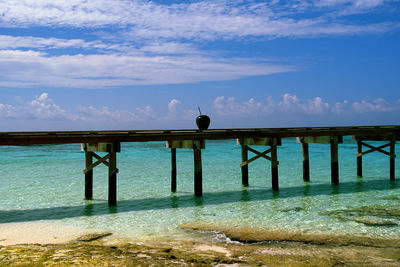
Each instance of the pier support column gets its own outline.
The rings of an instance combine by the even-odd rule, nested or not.
[[[356,154],[357,162],[357,175],[358,177],[362,177],[362,143],[361,141],[357,141],[357,156]]]
[[[201,152],[201,148],[197,148],[196,146],[193,147],[194,157],[194,195],[197,197],[201,197],[202,195],[202,167]]]
[[[303,153],[303,181],[310,181],[309,164],[309,151],[308,144],[311,143],[330,144],[331,154],[331,183],[337,185],[339,182],[339,175],[338,152],[338,144],[343,142],[343,136],[308,136],[304,137],[298,137],[297,140],[298,143],[302,143]]]
[[[85,143],[81,144],[81,148],[85,153],[85,167],[84,171],[85,177],[85,199],[92,199],[93,195],[93,170],[97,165],[103,164],[108,167],[108,202],[111,207],[117,204],[117,175],[118,171],[117,166],[117,160],[116,156],[117,152],[120,152],[120,145],[119,141],[114,143]],[[104,157],[99,156],[94,152],[108,152]],[[93,157],[97,159],[97,161],[93,163]]]
[[[395,180],[395,156],[396,158],[395,151],[395,142],[393,139],[390,143],[390,180]]]
[[[114,206],[117,204],[117,172],[116,163],[117,159],[116,156],[116,152],[110,152],[109,163],[108,175],[109,177],[108,201],[109,205]]]
[[[331,182],[332,184],[337,185],[339,184],[339,173],[338,154],[338,144],[337,140],[331,140]]]
[[[272,189],[276,191],[280,190],[279,189],[278,170],[277,150],[277,146],[276,145],[272,145],[271,148],[271,169],[272,185]]]
[[[176,160],[176,148],[171,148],[171,192],[176,192],[177,185],[176,176],[177,178]]]
[[[201,153],[201,149],[205,149],[205,140],[172,140],[166,142],[166,147],[171,149],[171,191],[176,192],[176,187],[177,182],[176,177],[177,170],[176,165],[176,148],[183,149],[193,149],[194,165],[194,194],[197,198],[202,196],[202,168]]]
[[[244,186],[248,186],[248,164],[255,160],[259,158],[263,158],[269,160],[271,163],[271,171],[272,189],[278,192],[279,188],[278,171],[278,167],[277,146],[281,146],[281,138],[277,137],[273,137],[269,138],[241,138],[237,139],[237,144],[241,146],[242,163],[240,164],[242,172],[242,183]],[[250,147],[250,145],[265,146],[269,146],[271,147],[263,152],[260,152]],[[257,155],[248,160],[247,152],[249,151]],[[270,156],[266,155],[270,152]]]
[[[243,166],[241,166],[242,181],[242,185],[247,187],[249,185],[248,180],[248,166],[247,164]],[[248,150],[247,145],[241,145],[241,160],[242,162],[246,162],[248,159]]]
[[[371,153],[376,151],[389,156],[390,160],[390,180],[395,180],[395,156],[396,158],[395,149],[395,144],[398,139],[399,141],[399,136],[392,134],[389,135],[356,135],[352,136],[352,139],[357,141],[357,155],[356,153],[357,161],[357,174],[358,176],[362,175],[362,164],[361,160],[363,155]],[[366,141],[387,141],[388,143],[376,147],[372,145],[365,142]],[[369,148],[369,150],[362,152],[362,146]],[[382,149],[386,148],[389,147],[389,152]]]
[[[89,200],[93,199],[93,169],[90,169],[92,170],[86,172],[85,175],[85,199]],[[85,151],[85,169],[89,169],[87,168],[93,163],[93,159],[92,152]]]
[[[310,181],[309,161],[309,150],[308,143],[302,143],[302,147],[303,163],[303,181],[308,182]]]

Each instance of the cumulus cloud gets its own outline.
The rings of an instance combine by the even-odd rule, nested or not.
[[[42,93],[42,94],[29,103],[29,107],[30,113],[33,117],[34,118],[47,120],[48,119],[54,120],[57,119],[73,119],[73,116],[69,116],[62,108],[55,104],[53,100],[49,97],[47,93]]]
[[[321,97],[315,97],[315,98],[308,100],[308,104],[305,108],[305,111],[310,114],[321,114],[325,113],[326,110],[330,110],[328,109],[330,108],[328,103],[322,101]]]
[[[321,97],[317,97],[310,99],[309,98],[306,102],[302,102],[296,95],[292,95],[287,93],[283,95],[282,99],[277,105],[279,110],[287,112],[295,113],[298,112],[309,114],[322,114],[326,112],[330,108],[328,103],[322,101]]]
[[[1,104],[0,102],[0,116],[4,118],[17,118],[18,114],[18,109],[17,109],[13,106],[9,104]]]
[[[330,104],[327,102],[323,101],[321,97],[316,97],[304,100],[295,95],[286,93],[279,101],[274,101],[271,96],[262,101],[257,101],[252,98],[241,103],[237,102],[235,98],[231,97],[219,96],[214,99],[214,108],[217,114],[222,115],[236,115],[247,116],[251,115],[268,116],[279,114],[292,114],[315,115],[337,115],[350,114],[353,112],[361,113],[378,112],[388,112],[398,110],[400,109],[400,100],[393,104],[391,104],[383,98],[379,98],[371,102],[363,100],[359,102],[354,102],[351,104],[346,100]]]
[[[268,109],[268,105],[263,105],[259,102],[254,100],[254,98],[250,98],[249,100],[242,103],[237,103],[235,98],[233,97],[217,96],[213,102],[216,113],[220,115],[248,115],[252,114],[256,115],[258,113]]]
[[[176,99],[172,99],[168,104],[168,108],[170,112],[175,112],[177,108],[177,106],[181,104],[181,102],[180,101]]]
[[[0,118],[6,119],[21,120],[68,121],[99,122],[115,122],[119,123],[130,122],[141,122],[146,121],[172,119],[162,115],[156,114],[150,106],[141,107],[137,107],[133,110],[117,110],[106,106],[96,107],[92,105],[86,106],[79,105],[75,111],[69,112],[65,110],[54,102],[49,96],[48,93],[45,92],[35,97],[32,101],[19,103],[21,105],[13,105],[0,103]],[[181,103],[175,99],[165,106],[171,111],[175,111],[176,107]],[[186,119],[185,115],[181,114],[180,119]],[[192,115],[192,110],[188,112]]]
[[[336,102],[331,108],[332,112],[338,115],[345,113],[348,105],[348,101],[346,100],[341,101],[343,102]]]
[[[381,98],[378,98],[371,102],[364,100],[360,102],[355,102],[351,105],[355,111],[359,113],[379,112],[388,112],[398,107],[395,107],[389,104],[385,99]]]
[[[34,119],[43,120],[74,120],[77,118],[73,115],[69,114],[63,109],[59,106],[49,97],[47,93],[42,93],[41,95],[36,97],[32,101],[20,106],[15,106],[8,104],[0,104],[0,117],[12,119],[17,119],[30,120]]]
[[[296,95],[284,94],[281,100],[277,102],[272,99],[272,97],[268,97],[264,102],[256,101],[253,97],[242,103],[237,103],[234,97],[230,97],[226,98],[222,95],[214,99],[214,107],[217,113],[221,115],[230,115],[234,114],[238,115],[256,114],[264,116],[267,116],[277,112],[292,113],[315,114],[313,115],[323,114],[330,110],[330,106],[319,97],[312,98],[302,102]]]
[[[170,121],[172,120],[176,122],[181,121],[186,121],[190,120],[191,122],[197,115],[198,117],[198,112],[197,110],[189,109],[184,109],[182,106],[182,102],[177,99],[172,99],[168,104],[168,112],[166,115],[158,117],[162,120],[166,121]]]
[[[309,118],[319,118],[318,120],[329,121],[335,116],[336,118],[346,116],[354,118],[368,118],[369,113],[377,113],[394,115],[400,111],[400,100],[391,103],[382,98],[379,98],[369,102],[365,100],[350,103],[346,100],[330,104],[319,97],[304,99],[292,94],[284,94],[277,101],[270,96],[260,99],[251,98],[241,102],[232,97],[218,96],[213,101],[214,112],[207,109],[205,113],[218,117],[233,116],[246,120],[262,121],[266,118],[293,118],[300,119],[298,123],[306,122]],[[107,106],[97,107],[93,105],[85,106],[79,105],[76,110],[68,111],[56,103],[48,94],[44,92],[28,102],[19,99],[18,104],[14,105],[6,103],[0,103],[0,119],[5,119],[17,121],[26,120],[69,122],[96,123],[103,125],[104,122],[111,122],[115,124],[121,124],[133,122],[151,122],[155,125],[163,125],[172,121],[176,124],[183,125],[188,121],[192,122],[199,113],[193,109],[185,109],[181,101],[177,99],[173,99],[165,104],[164,110],[156,111],[150,106],[136,107],[129,110],[119,110]]]

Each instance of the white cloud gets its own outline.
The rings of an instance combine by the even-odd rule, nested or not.
[[[18,116],[18,108],[17,110],[14,106],[7,104],[1,104],[0,102],[0,117],[7,118],[17,118]]]
[[[8,104],[0,104],[0,117],[13,119],[34,120],[75,120],[76,116],[69,114],[59,106],[55,104],[53,100],[49,97],[47,93],[43,93],[39,96],[38,96],[32,101],[20,106],[15,106]]]
[[[294,109],[299,106],[299,100],[296,95],[284,94],[283,97],[282,101],[280,101],[278,105],[281,111],[290,111]]]
[[[141,107],[136,108],[136,113],[139,117],[140,118],[145,118],[147,120],[153,120],[158,118],[158,116],[154,114],[153,109],[149,106],[144,107],[146,108],[139,108]]]
[[[360,102],[355,102],[351,105],[355,111],[359,113],[379,112],[387,112],[391,111],[396,108],[395,107],[389,104],[386,100],[381,98],[378,98],[371,102],[373,103],[363,100]]]
[[[133,48],[127,44],[105,43],[101,40],[91,41],[86,41],[82,39],[74,39],[52,38],[53,37],[48,38],[29,36],[22,36],[0,35],[0,49],[6,50],[25,49],[37,49],[41,50],[48,49],[54,49],[75,48],[88,49],[109,50],[113,50],[122,51],[131,50],[132,53]]]
[[[54,102],[51,98],[49,98],[47,93],[42,93],[40,96],[36,97],[33,101],[29,103],[29,109],[32,116],[36,119],[45,119],[43,120],[52,119],[50,120],[57,119],[73,119],[66,112],[66,111],[61,108],[57,105]]]
[[[320,97],[316,97],[312,99],[308,99],[306,103],[301,102],[299,98],[295,95],[288,94],[284,94],[282,98],[283,98],[278,104],[278,108],[282,111],[295,113],[298,112],[309,114],[322,114],[326,112],[330,108],[328,103],[323,102],[321,98]]]
[[[385,4],[385,2],[396,2],[396,0],[392,1],[384,0],[317,0],[316,2],[315,0],[316,6],[323,7],[332,7],[338,10],[338,14],[344,16],[342,15],[347,15],[360,13],[364,13],[369,11],[372,9],[376,8]]]
[[[249,76],[264,75],[275,73],[293,71],[294,67],[281,66],[261,61],[257,62],[234,58],[228,59],[196,55],[170,56],[145,56],[114,53],[112,54],[74,55],[51,56],[42,52],[14,50],[0,50],[0,86],[28,87],[33,86],[77,87],[90,88],[101,88],[113,86],[190,83],[205,81],[231,80]]]
[[[146,121],[147,120],[155,119],[156,117],[151,107],[147,106],[144,108],[136,108],[136,112],[133,112],[125,110],[112,110],[108,107],[104,106],[99,109],[91,105],[87,107],[79,106],[78,109],[78,116],[79,120],[86,121],[109,121],[122,123],[125,122]]]
[[[23,102],[18,105],[4,104],[0,102],[0,118],[18,120],[34,120],[51,121],[98,122],[96,123],[107,122],[118,123],[122,124],[128,122],[141,122],[175,120],[193,120],[197,112],[193,110],[177,110],[181,103],[178,99],[171,100],[164,108],[168,110],[167,115],[161,114],[156,114],[150,106],[141,107],[137,107],[132,110],[119,110],[113,109],[107,106],[103,106],[99,108],[92,105],[86,106],[79,105],[74,112],[68,112],[55,103],[45,92],[28,102]]]
[[[72,0],[68,1],[24,0],[17,1],[3,0],[0,5],[0,27],[27,27],[37,26],[48,27],[49,31],[45,35],[53,34],[58,27],[68,28],[73,34],[76,29],[85,29],[85,35],[78,33],[80,37],[89,39],[23,36],[0,35],[0,87],[27,87],[40,86],[98,88],[120,86],[187,83],[232,80],[251,76],[266,75],[297,70],[294,66],[273,63],[264,60],[232,58],[226,55],[221,56],[225,51],[202,51],[201,47],[204,41],[214,40],[249,39],[249,37],[273,38],[288,37],[311,37],[323,35],[342,35],[385,32],[399,27],[399,23],[382,19],[373,24],[361,20],[357,23],[342,16],[340,20],[333,16],[345,7],[372,12],[377,7],[389,7],[392,1],[372,0],[268,1],[270,2],[220,0],[216,1],[184,1],[174,4],[166,4],[162,2],[139,0]],[[325,108],[321,107],[315,107],[314,112],[320,112]]]
[[[195,117],[199,115],[197,110],[188,109],[184,109],[183,110],[181,101],[180,101],[176,99],[172,99],[168,104],[168,113],[164,116],[162,116],[158,117],[162,120],[167,121],[172,121],[176,122],[183,121],[188,121],[188,120],[192,121]]]
[[[329,104],[325,102],[324,103],[320,97],[315,97],[315,98],[308,100],[308,104],[305,109],[306,112],[310,114],[322,114],[326,112],[329,108]]]
[[[265,106],[251,98],[247,101],[242,103],[237,103],[234,97],[230,97],[226,98],[224,96],[220,96],[215,98],[213,104],[214,104],[214,108],[217,114],[222,115],[239,115],[246,116],[251,114],[255,115],[260,112],[269,108]]]
[[[154,42],[156,43],[151,43],[147,44],[140,48],[140,51],[155,54],[180,54],[178,55],[187,54],[205,54],[204,52],[200,52],[200,50],[196,49],[192,44],[175,42]]]
[[[383,4],[385,0],[314,0],[317,6],[330,6],[347,5],[363,7],[375,7]]]
[[[217,114],[222,115],[239,115],[244,116],[255,115],[265,117],[286,114],[322,115],[330,113],[339,114],[345,111],[345,107],[347,103],[346,100],[341,103],[337,103],[333,105],[323,101],[321,97],[317,97],[305,100],[301,99],[295,95],[289,94],[288,93],[283,95],[281,101],[274,101],[271,96],[262,101],[257,101],[253,98],[251,98],[247,101],[240,103],[236,102],[235,98],[231,97],[227,98],[223,96],[216,97],[214,100],[214,108]]]
[[[168,104],[168,108],[170,112],[175,112],[177,108],[177,106],[181,104],[181,102],[180,101],[176,99],[172,99]]]
[[[347,108],[348,102],[349,101],[345,100],[341,102],[336,102],[331,108],[332,112],[338,115],[343,114],[345,113]]]
[[[251,98],[247,101],[239,102],[233,97],[218,96],[213,100],[214,112],[206,110],[205,114],[213,115],[217,122],[227,116],[234,116],[236,121],[246,122],[252,120],[256,122],[262,122],[266,118],[287,121],[291,119],[298,124],[317,118],[322,123],[350,117],[360,119],[368,119],[369,113],[373,112],[382,114],[381,116],[395,115],[400,109],[400,100],[390,103],[380,97],[372,102],[364,101],[350,103],[346,100],[332,104],[325,102],[319,97],[305,99],[286,93],[279,101],[274,101],[272,97],[267,97],[262,100]],[[156,125],[189,125],[198,114],[197,110],[183,109],[181,101],[174,99],[165,104],[165,109],[155,112],[151,106],[137,107],[130,110],[120,110],[105,106],[101,107],[91,106],[80,106],[74,111],[67,111],[53,101],[47,93],[43,93],[28,102],[21,101],[18,105],[0,103],[0,119],[5,119],[17,121],[36,120],[34,121],[79,123],[103,126],[105,122],[115,125],[126,125],[133,122],[141,123],[145,125],[149,123]]]
[[[348,13],[363,10],[370,10],[376,7],[385,6],[389,1],[378,0],[320,1],[302,3],[297,1],[293,4],[284,4],[275,1],[260,3],[249,1],[197,1],[189,3],[185,2],[167,5],[149,1],[136,0],[130,1],[117,0],[65,1],[40,1],[28,0],[14,1],[3,1],[0,7],[0,25],[12,27],[41,26],[65,26],[93,28],[98,27],[117,27],[124,31],[124,36],[136,39],[155,39],[159,38],[174,39],[182,38],[187,39],[204,39],[229,38],[248,36],[267,36],[272,38],[282,36],[304,36],[318,34],[351,34],[359,32],[384,31],[391,29],[396,23],[361,24],[356,25],[350,22],[343,21],[339,23],[332,19],[331,13],[341,11],[345,7]]]

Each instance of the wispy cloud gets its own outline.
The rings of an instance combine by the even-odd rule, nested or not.
[[[346,21],[332,21],[331,13],[342,10],[365,11],[381,6],[389,5],[391,1],[375,0],[362,1],[358,0],[348,1],[306,1],[302,3],[298,1],[290,1],[285,5],[277,1],[258,3],[251,1],[201,1],[168,5],[155,2],[138,0],[132,1],[113,0],[71,1],[3,1],[0,10],[1,17],[0,26],[16,27],[35,26],[59,26],[86,27],[90,28],[111,26],[120,28],[132,38],[152,39],[157,38],[175,39],[179,38],[192,39],[204,39],[231,38],[245,36],[265,36],[269,37],[290,36],[300,36],[318,34],[352,34],[356,32],[383,31],[397,24],[392,22],[373,24],[356,24]]]
[[[156,119],[157,117],[150,106],[147,106],[143,108],[136,108],[135,112],[124,110],[112,110],[108,107],[104,106],[100,108],[97,108],[91,105],[87,107],[81,106],[78,107],[78,113],[77,117],[79,120],[86,121],[111,122],[110,121],[116,122],[115,121],[122,123],[123,122],[127,122],[144,121]]]
[[[293,71],[299,68],[289,64],[279,64],[279,59],[273,63],[263,59],[245,58],[237,58],[224,51],[202,50],[203,44],[211,41],[232,40],[266,39],[288,37],[292,38],[313,37],[324,35],[347,35],[385,32],[399,27],[399,21],[375,20],[374,24],[369,21],[346,19],[346,14],[341,14],[338,20],[338,12],[344,8],[373,13],[376,8],[389,8],[393,1],[373,0],[364,1],[356,0],[268,1],[270,2],[220,0],[214,1],[195,1],[170,4],[154,1],[134,0],[130,1],[118,0],[97,0],[47,1],[25,0],[17,1],[3,0],[0,6],[0,27],[17,28],[27,28],[37,26],[49,28],[45,36],[28,36],[0,35],[0,86],[17,87],[44,86],[97,88],[119,86],[163,84],[192,83],[206,81],[219,81],[239,79],[245,77]],[[71,31],[85,29],[85,35],[79,34],[80,38],[62,38],[50,36],[58,28],[67,28]]]
[[[0,49],[8,50],[21,49],[36,49],[40,50],[73,48],[86,49],[109,50],[115,50],[119,51],[134,50],[129,45],[123,44],[115,44],[105,43],[101,40],[91,41],[86,41],[82,39],[76,39],[54,38],[48,38],[29,36],[20,36],[0,35]]]
[[[337,11],[337,14],[342,16],[347,15],[363,13],[370,11],[375,8],[383,6],[387,3],[393,2],[397,2],[396,0],[392,1],[384,0],[316,0],[315,5],[319,7],[329,7]]]
[[[129,55],[117,53],[112,54],[74,55],[51,56],[43,52],[15,50],[0,50],[0,69],[4,70],[0,74],[0,86],[17,86],[21,87],[42,86],[97,88],[113,86],[190,83],[204,81],[231,80],[249,76],[264,75],[275,73],[292,71],[294,67],[281,66],[263,61],[253,61],[232,58],[228,59],[208,56],[194,55],[172,56],[151,56]]]

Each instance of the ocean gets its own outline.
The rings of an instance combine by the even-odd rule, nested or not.
[[[80,144],[25,146],[0,146],[0,225],[38,222],[112,233],[138,241],[165,239],[187,240],[196,239],[219,240],[222,236],[212,232],[194,232],[179,228],[183,224],[203,224],[211,227],[264,229],[300,233],[346,235],[396,239],[400,238],[400,179],[389,181],[389,157],[376,152],[363,156],[363,179],[356,176],[356,143],[346,136],[343,143],[339,145],[339,170],[340,184],[336,186],[330,184],[330,146],[323,144],[310,144],[310,182],[302,182],[302,148],[294,138],[284,138],[278,150],[280,192],[271,191],[271,163],[261,158],[249,164],[249,187],[241,186],[240,149],[235,140],[206,141],[206,149],[202,151],[203,179],[203,197],[199,198],[193,196],[193,151],[189,149],[177,149],[177,193],[170,193],[170,150],[166,148],[165,142],[121,143],[121,152],[117,154],[117,166],[119,170],[117,177],[118,206],[108,207],[108,171],[105,165],[94,168],[93,200],[84,200],[84,154],[80,149]],[[396,168],[399,174],[400,163],[397,159]],[[396,146],[396,154],[400,154],[400,146]],[[384,142],[369,142],[376,146]],[[253,146],[259,151],[265,148]]]

